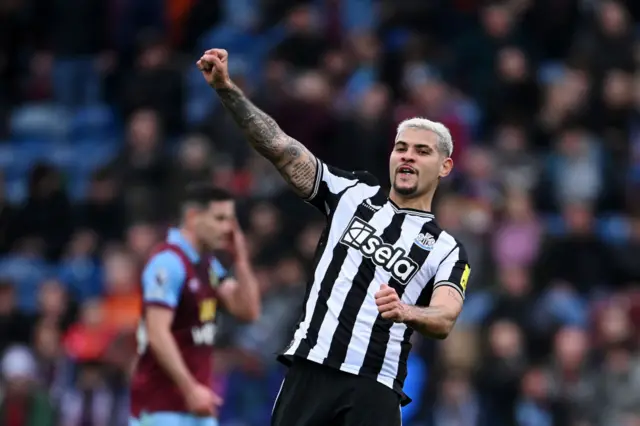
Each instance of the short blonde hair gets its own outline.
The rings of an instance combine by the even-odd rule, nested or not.
[[[453,142],[451,134],[448,128],[443,124],[439,122],[435,122],[421,117],[415,117],[403,121],[398,125],[396,139],[400,133],[409,128],[427,130],[436,134],[438,138],[437,150],[449,157],[453,154]]]

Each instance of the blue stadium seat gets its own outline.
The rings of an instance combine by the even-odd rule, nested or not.
[[[0,145],[0,167],[6,175],[6,169],[12,165],[16,159],[16,151],[13,146],[6,144],[2,144],[4,145]]]
[[[119,148],[116,144],[102,140],[87,140],[77,143],[73,147],[73,167],[78,170],[88,171],[88,172],[92,171],[98,167],[105,165],[111,161],[117,154]]]
[[[37,139],[49,141],[56,141],[63,140],[66,136],[68,128],[68,115],[62,108],[49,104],[33,104],[16,108],[13,112],[10,119],[11,140],[21,141],[31,139]]]
[[[115,115],[112,109],[106,105],[99,104],[82,109],[71,118],[69,126],[69,137],[73,140],[91,138],[113,137],[117,132],[117,124]]]
[[[89,176],[86,174],[81,174],[79,173],[70,175],[67,185],[67,191],[69,196],[71,200],[76,201],[84,199],[86,195],[89,184]]]
[[[20,204],[26,199],[27,195],[27,182],[26,178],[15,178],[5,181],[5,195],[8,201],[13,204]]]
[[[598,232],[604,240],[612,244],[618,244],[624,242],[629,236],[629,223],[625,217],[615,215],[613,216],[604,217],[598,220]]]

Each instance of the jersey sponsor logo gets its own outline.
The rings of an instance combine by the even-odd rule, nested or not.
[[[214,320],[216,314],[217,304],[217,299],[209,298],[202,301],[199,306],[199,318],[200,322],[205,322]]]
[[[406,255],[407,253],[404,249],[385,243],[379,236],[375,235],[376,230],[370,225],[359,218],[354,217],[345,231],[342,236],[340,242],[349,247],[360,251],[362,255],[372,260],[376,265],[381,267],[391,273],[392,277],[405,286],[419,270],[419,265],[413,260]]]
[[[469,265],[467,264],[462,275],[460,284],[463,290],[463,292],[466,291],[467,283],[470,275],[471,269]]]
[[[374,212],[376,212],[382,208],[382,206],[379,206],[373,205],[371,199],[366,199],[362,204],[364,207]]]
[[[436,240],[434,236],[427,232],[423,233],[420,233],[415,240],[415,244],[419,247],[423,249],[428,251],[432,251],[436,243]]]
[[[209,322],[200,326],[196,326],[191,328],[193,342],[197,345],[203,345],[210,346],[214,344],[215,337],[217,330],[216,324]]]

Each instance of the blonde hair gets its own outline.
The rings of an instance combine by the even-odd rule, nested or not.
[[[448,128],[443,124],[439,122],[435,122],[421,117],[415,117],[403,121],[398,125],[396,139],[400,133],[409,128],[425,130],[430,131],[436,134],[438,138],[437,150],[449,157],[453,154],[453,142],[451,134]]]

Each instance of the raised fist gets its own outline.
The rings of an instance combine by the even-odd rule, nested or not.
[[[205,79],[210,86],[216,89],[231,87],[232,84],[228,72],[228,52],[223,49],[208,49],[198,61],[197,64]]]

